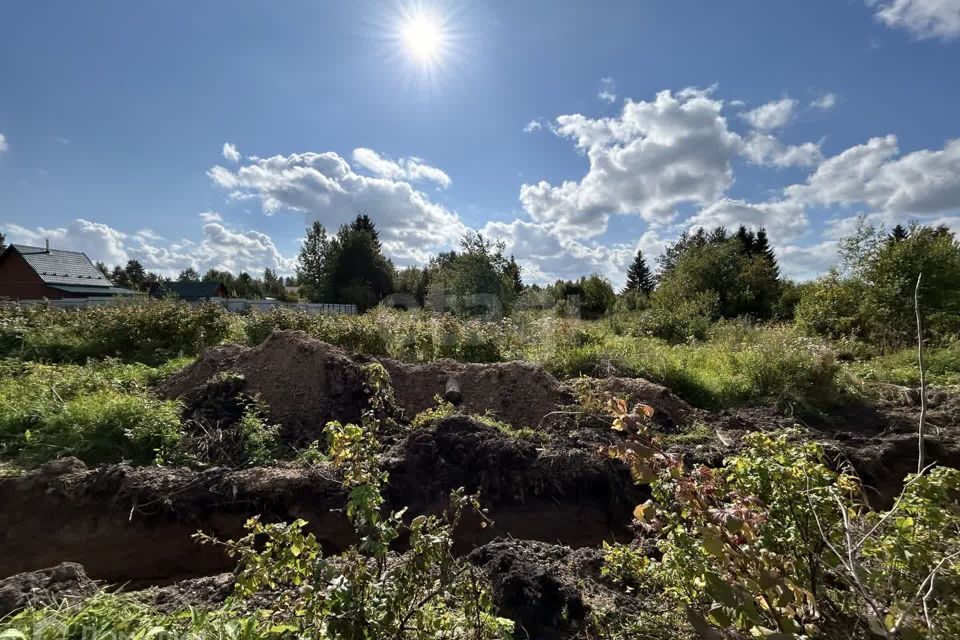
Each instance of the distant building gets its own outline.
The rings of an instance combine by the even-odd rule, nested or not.
[[[220,281],[182,282],[161,282],[151,284],[149,290],[151,296],[160,298],[165,297],[174,298],[187,301],[197,301],[229,297],[225,287]]]
[[[0,299],[30,300],[99,297],[130,296],[139,292],[114,286],[96,267],[84,253],[54,249],[49,249],[49,242],[45,248],[18,244],[9,245],[0,255]]]

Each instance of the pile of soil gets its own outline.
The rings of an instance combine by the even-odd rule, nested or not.
[[[396,400],[408,418],[436,405],[436,396],[444,397],[448,382],[452,380],[458,389],[460,398],[456,403],[463,411],[479,414],[489,413],[516,428],[538,428],[548,414],[574,402],[576,398],[551,375],[535,364],[520,361],[488,364],[466,364],[447,359],[421,364],[410,364],[384,358],[380,361],[390,374]]]
[[[231,345],[207,350],[201,358],[159,385],[158,392],[163,398],[182,399],[189,405],[197,404],[199,397],[207,391],[209,382],[218,374],[229,372],[241,375],[244,381],[242,392],[259,397],[269,408],[271,419],[283,427],[285,439],[292,442],[308,442],[318,439],[327,421],[357,422],[366,403],[364,388],[365,379],[361,366],[344,351],[296,331],[276,331],[257,347],[250,348]]]
[[[258,347],[223,346],[210,349],[197,361],[159,385],[158,392],[163,398],[184,400],[191,407],[203,404],[211,382],[219,374],[231,372],[243,377],[242,392],[259,398],[269,409],[270,419],[282,426],[285,441],[303,443],[318,439],[327,421],[357,422],[367,404],[363,366],[374,359],[352,354],[296,331],[276,331]],[[436,396],[443,397],[451,379],[459,390],[458,407],[473,413],[489,413],[515,427],[538,427],[546,415],[575,401],[573,395],[543,369],[529,363],[465,364],[446,359],[424,364],[410,364],[384,358],[379,360],[389,373],[397,404],[406,419],[436,405]]]

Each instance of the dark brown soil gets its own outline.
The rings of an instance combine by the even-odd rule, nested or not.
[[[14,575],[0,580],[0,618],[20,609],[31,606],[40,607],[79,601],[92,595],[98,590],[96,583],[88,578],[81,564],[66,562],[53,567],[36,571]]]

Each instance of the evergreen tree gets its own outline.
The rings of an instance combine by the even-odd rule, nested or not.
[[[515,260],[514,256],[512,254],[505,267],[505,274],[510,283],[515,294],[519,294],[523,291],[524,285],[522,279],[521,268]]]
[[[761,227],[756,233],[755,238],[750,251],[753,255],[759,255],[765,258],[776,277],[779,278],[779,267],[777,262],[775,253],[769,243],[765,228]]]
[[[897,224],[894,228],[889,237],[889,242],[894,243],[900,242],[907,239],[909,235],[907,229],[900,224]]]
[[[627,277],[625,291],[634,291],[648,295],[654,290],[654,283],[652,275],[643,255],[641,250],[638,250],[634,259],[627,272]]]
[[[134,259],[129,259],[124,270],[125,276],[130,288],[140,290],[144,290],[145,286],[148,281],[146,270],[138,260]]]
[[[0,252],[2,252],[6,247],[6,243],[5,234],[1,232],[0,233]]]
[[[748,230],[744,225],[740,225],[734,236],[737,241],[741,244],[743,252],[749,254],[754,253],[756,240],[756,236],[752,230]]]
[[[376,230],[368,215],[358,215],[353,224],[340,227],[336,237],[330,241],[324,260],[324,278],[333,302],[355,304],[361,312],[376,305],[385,297],[393,292],[394,266],[383,254]]]
[[[318,221],[314,221],[312,225],[307,229],[307,233],[299,253],[296,269],[297,280],[305,296],[312,301],[320,302],[328,293],[328,283],[326,277],[325,263],[330,244],[325,227]]]
[[[369,233],[372,237],[378,248],[380,247],[379,235],[371,218],[366,213],[360,213],[350,226],[355,231]]]

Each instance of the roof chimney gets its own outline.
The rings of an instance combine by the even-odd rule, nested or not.
[[[45,247],[46,253],[50,253],[50,249],[49,240],[47,237],[45,240]]]

